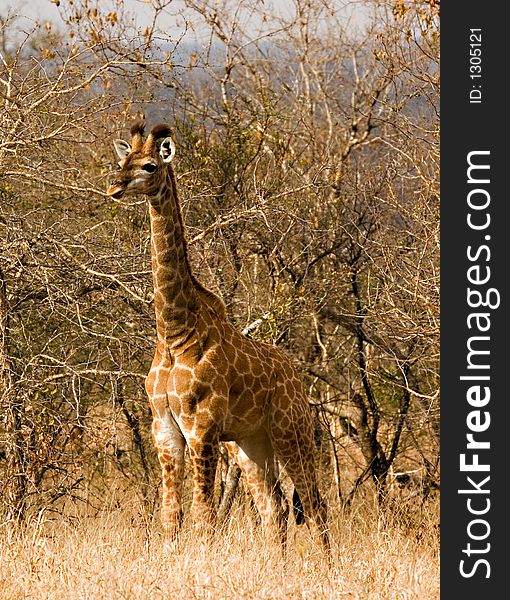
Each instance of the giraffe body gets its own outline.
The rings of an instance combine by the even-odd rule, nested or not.
[[[107,192],[116,199],[127,193],[143,193],[148,196],[151,225],[151,249],[157,336],[155,356],[145,383],[153,417],[152,434],[163,473],[162,524],[173,535],[178,530],[182,517],[181,505],[185,447],[188,446],[193,475],[192,515],[196,524],[213,525],[215,521],[214,482],[220,442],[225,442],[229,452],[239,465],[265,526],[283,531],[285,518],[275,471],[275,457],[284,466],[303,502],[305,517],[317,523],[325,547],[329,545],[326,523],[326,509],[318,490],[314,461],[312,416],[304,387],[289,358],[277,348],[248,338],[229,324],[222,301],[198,282],[191,272],[174,176],[170,162],[176,152],[169,127],[162,125],[155,127],[144,142],[142,124],[132,127],[132,145],[117,139],[115,143],[122,170]]]

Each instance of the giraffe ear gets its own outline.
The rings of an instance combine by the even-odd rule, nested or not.
[[[120,159],[123,159],[127,157],[131,151],[131,147],[129,143],[121,139],[115,139],[113,143],[117,154]]]
[[[161,143],[159,152],[162,159],[164,163],[170,163],[175,155],[176,149],[175,144],[171,137],[165,137]]]

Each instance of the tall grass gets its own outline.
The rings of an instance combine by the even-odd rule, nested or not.
[[[106,510],[97,515],[53,518],[43,514],[20,527],[6,522],[0,528],[0,599],[5,600],[38,599],[64,599],[68,600],[197,598],[202,599],[336,598],[359,599],[433,599],[439,597],[439,558],[438,535],[435,525],[438,520],[437,504],[389,509],[382,513],[365,501],[349,511],[331,510],[333,557],[330,565],[324,557],[314,532],[304,527],[289,526],[289,546],[284,556],[278,544],[263,535],[246,509],[238,503],[234,509],[230,522],[210,539],[200,536],[186,519],[179,540],[171,545],[162,535],[157,521],[146,521],[134,505]]]

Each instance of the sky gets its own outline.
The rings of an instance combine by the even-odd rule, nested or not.
[[[19,15],[23,15],[29,19],[43,22],[48,21],[57,24],[62,23],[57,5],[60,0],[4,0],[0,3],[4,6],[0,10],[0,16],[4,16],[9,8]],[[185,9],[183,0],[173,0],[165,13],[160,16],[160,27],[173,30],[177,36],[180,28],[182,32],[185,17],[190,17],[190,11]],[[144,28],[150,22],[151,8],[151,3],[165,0],[123,0],[124,9],[132,14],[140,28]],[[354,25],[362,25],[363,18],[359,3],[347,0],[332,0],[338,6],[349,5],[344,14],[349,15]],[[270,13],[288,14],[293,5],[292,0],[264,0],[264,4]],[[113,0],[100,0],[101,7],[107,7]],[[215,0],[219,5],[223,0]],[[197,25],[196,17],[193,24]],[[197,31],[197,37],[199,37],[199,31]],[[66,0],[62,0],[63,5]]]
[[[13,10],[16,14],[25,16],[31,19],[42,21],[50,21],[58,24],[61,20],[58,6],[58,0],[7,0],[6,7],[2,12],[5,12],[9,9]],[[123,2],[125,9],[131,12],[135,15],[141,26],[147,25],[150,12],[150,3],[145,0],[125,0]],[[106,7],[111,3],[105,0],[100,3]],[[177,0],[174,4],[183,4]],[[63,0],[62,5],[66,2]]]
[[[59,10],[57,6],[58,0],[8,0],[4,1],[5,9],[0,9],[0,15],[9,9],[13,9],[16,13],[40,21],[51,21],[57,23],[61,20],[59,14]],[[150,22],[151,8],[151,2],[156,2],[159,0],[123,0],[124,9],[134,15],[139,25],[143,27]],[[173,0],[165,13],[161,14],[161,26],[175,24],[176,13],[185,11],[183,0]],[[287,0],[265,0],[265,4],[284,11],[289,4]],[[109,0],[101,0],[100,4],[106,8],[110,4]],[[66,0],[62,0],[63,5]],[[218,4],[221,0],[217,0]]]

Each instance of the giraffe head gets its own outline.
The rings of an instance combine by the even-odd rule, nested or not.
[[[114,146],[119,159],[120,170],[116,175],[106,193],[117,200],[126,194],[145,194],[149,196],[157,195],[166,177],[167,169],[175,154],[175,145],[171,136],[172,132],[168,125],[156,125],[144,141],[144,122],[137,122],[131,128],[131,143],[118,139],[114,140]]]

